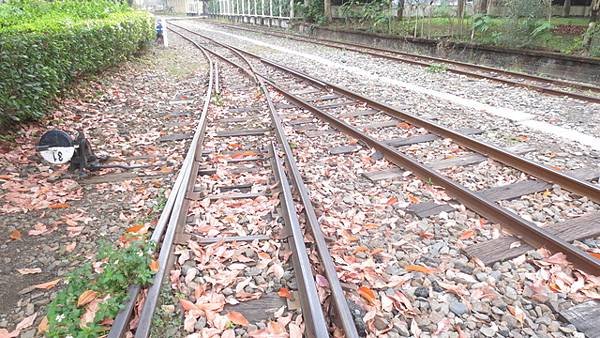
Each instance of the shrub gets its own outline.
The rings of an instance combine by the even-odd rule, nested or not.
[[[59,92],[77,77],[96,72],[126,59],[151,39],[154,33],[153,21],[147,13],[133,11],[111,1],[109,6],[100,6],[93,1],[59,1],[53,2],[20,0],[13,1],[6,5],[0,5],[0,66],[2,72],[0,79],[0,127],[6,127],[11,123],[41,118]],[[6,12],[12,12],[22,20],[6,19]],[[50,4],[59,7],[61,11],[46,8]],[[43,13],[37,19],[29,13]],[[15,3],[24,3],[17,7]]]

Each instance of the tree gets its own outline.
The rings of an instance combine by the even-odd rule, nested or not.
[[[405,0],[399,0],[398,5],[397,12],[397,16],[399,20],[401,20],[403,19],[403,15],[405,3]]]
[[[563,10],[563,16],[566,17],[570,16],[571,4],[571,0],[566,0],[564,1]]]
[[[479,4],[478,13],[487,14],[488,4],[488,0],[480,0]]]
[[[458,0],[457,9],[457,15],[459,18],[463,18],[464,16],[464,14],[465,0]]]
[[[600,0],[592,0],[591,7],[591,22],[597,22],[598,20],[600,9]]]
[[[332,19],[331,4],[331,0],[324,0],[324,16],[328,19],[326,20],[330,20]]]

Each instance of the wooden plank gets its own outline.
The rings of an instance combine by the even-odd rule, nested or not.
[[[450,167],[462,165],[473,164],[485,161],[487,158],[478,154],[474,154],[472,155],[466,155],[457,158],[425,163],[430,167],[437,170],[444,169]],[[400,177],[405,171],[400,168],[391,168],[378,171],[363,173],[365,177],[373,182]],[[517,154],[522,154],[528,152],[534,151],[535,149],[524,144],[520,144],[506,149]]]
[[[390,121],[386,121],[371,123],[372,124],[362,125],[358,126],[358,128],[363,129],[374,129],[381,128],[394,127],[401,121],[397,120],[388,120]]]
[[[330,104],[326,105],[316,106],[316,108],[321,109],[332,109],[346,106],[351,105],[357,104],[357,102],[353,101],[344,101],[346,102],[342,102]]]
[[[295,126],[305,124],[316,122],[314,118],[300,118],[294,120],[288,121],[285,123],[291,126]]]
[[[449,168],[453,167],[470,165],[480,163],[485,161],[489,158],[479,154],[472,154],[450,159],[438,160],[432,161],[425,164],[433,169],[440,170]],[[535,151],[536,149],[525,144],[519,144],[505,149],[515,154],[523,154]]]
[[[248,118],[246,117],[238,117],[234,118],[231,118],[223,119],[216,121],[217,123],[222,124],[228,124],[233,123],[244,122],[248,120]]]
[[[307,137],[312,138],[336,133],[334,132],[336,131],[329,129],[325,130],[309,130],[304,132],[304,133]]]
[[[356,111],[347,113],[340,114],[339,117],[345,117],[349,118],[362,116],[366,116],[373,115],[381,113],[380,111],[374,110],[360,110]]]
[[[291,104],[283,104],[277,103],[279,104],[275,104],[275,108],[278,109],[289,109],[296,108],[296,106]]]
[[[164,142],[177,141],[191,139],[193,136],[193,134],[187,134],[177,133],[175,134],[174,134],[163,136],[158,139],[158,142]]]
[[[600,301],[596,300],[591,300],[577,305],[565,310],[560,311],[560,315],[565,318],[568,322],[572,324],[580,331],[584,333],[587,338],[600,338]]]
[[[322,90],[310,88],[308,89],[302,90],[298,92],[292,92],[292,94],[296,96],[303,95],[318,93],[322,92]]]
[[[496,262],[516,257],[529,251],[535,249],[526,243],[520,241],[517,237],[510,236],[506,236],[500,238],[472,245],[464,249],[465,253],[472,257],[478,257],[485,264],[492,264]],[[596,236],[600,233],[600,213],[591,213],[580,217],[562,222],[549,225],[543,228],[549,232],[569,242]],[[516,242],[520,242],[520,246],[513,245]]]
[[[331,94],[331,95],[318,96],[305,99],[304,100],[308,102],[324,101],[328,101],[336,99],[343,97],[335,94]]]
[[[328,151],[330,155],[337,155],[351,153],[358,151],[361,147],[357,145],[347,145],[343,146],[339,146],[331,148]]]
[[[369,172],[363,174],[366,178],[373,182],[376,182],[382,180],[394,178],[399,177],[403,176],[402,175],[405,171],[398,167],[397,168],[385,169],[385,170]]]
[[[261,298],[255,300],[251,300],[239,303],[235,305],[226,304],[223,311],[234,311],[239,312],[251,323],[255,323],[272,319],[275,312],[280,308],[286,304],[286,298],[281,297],[275,292],[263,294]]]
[[[260,196],[265,196],[265,192],[261,192],[257,193],[236,193],[216,194],[208,195],[204,198],[208,198],[212,200],[227,199],[253,199]]]
[[[228,137],[249,136],[254,136],[263,135],[271,130],[266,128],[265,128],[262,128],[258,129],[252,129],[232,130],[220,131],[214,136],[219,137]]]
[[[398,138],[385,141],[386,144],[396,147],[428,142],[430,142],[439,139],[440,137],[434,134],[425,134],[421,135],[418,135],[406,138]],[[467,135],[473,135],[482,133],[482,131],[477,129],[469,128],[463,128],[456,130],[460,133]]]
[[[228,112],[235,113],[254,112],[259,110],[259,107],[239,107],[235,108],[231,108],[227,110],[230,111]]]
[[[477,192],[487,199],[492,201],[509,200],[521,197],[522,196],[540,192],[550,188],[552,185],[546,182],[533,179],[497,187],[491,188]],[[438,214],[443,211],[451,211],[455,209],[447,204],[437,204],[432,201],[428,201],[407,207],[407,211],[413,213],[419,217],[423,218]],[[570,175],[582,180],[592,180],[600,176],[600,168],[587,169],[586,168],[574,170],[569,172]]]

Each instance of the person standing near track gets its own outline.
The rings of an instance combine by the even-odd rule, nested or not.
[[[163,44],[164,40],[163,33],[163,28],[162,24],[161,19],[159,19],[157,20],[156,31],[156,38],[155,42],[159,44]]]

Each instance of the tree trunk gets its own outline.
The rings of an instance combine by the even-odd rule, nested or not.
[[[463,18],[464,16],[464,14],[465,0],[458,0],[457,9],[457,17],[459,18]]]
[[[399,0],[398,5],[397,12],[397,16],[398,20],[402,20],[403,18],[404,8],[405,4],[405,0]]]
[[[599,17],[600,7],[600,0],[592,0],[591,9],[591,22],[597,22]]]
[[[487,14],[488,4],[488,0],[480,0],[479,5],[478,13]]]
[[[331,0],[324,0],[324,16],[328,19],[326,20],[330,20],[332,19],[331,4]]]
[[[564,1],[563,12],[563,17],[568,17],[570,16],[571,4],[571,0],[566,0]]]

